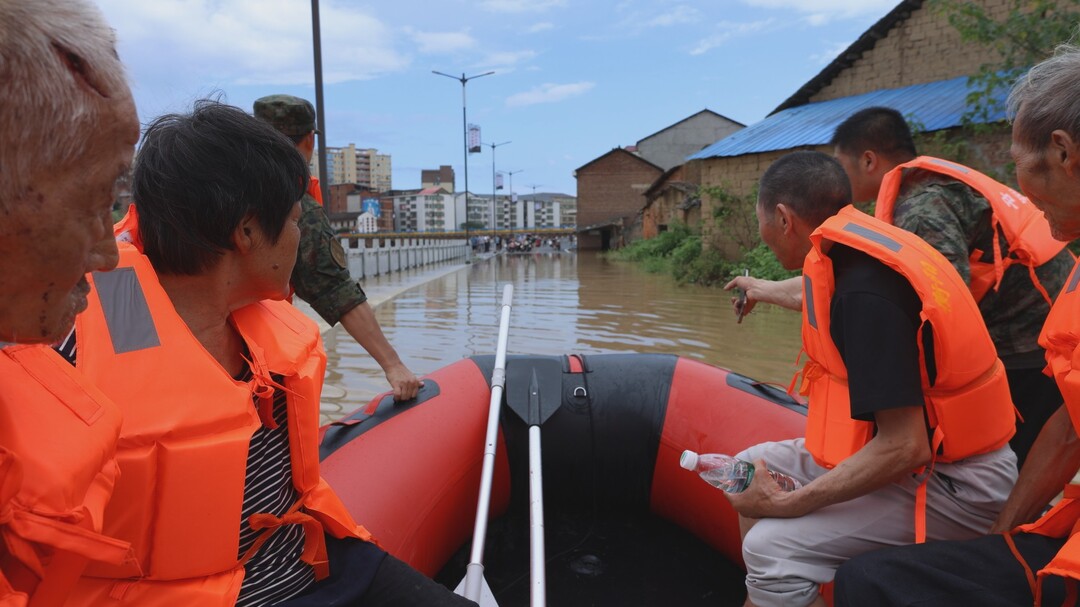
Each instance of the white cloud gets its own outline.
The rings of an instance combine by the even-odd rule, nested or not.
[[[303,0],[98,0],[109,21],[120,33],[121,51],[139,49],[122,57],[133,72],[157,74],[163,79],[184,79],[231,84],[308,84],[313,82],[310,3]],[[409,64],[407,58],[394,48],[395,37],[391,29],[377,19],[359,10],[323,0],[320,13],[324,76],[327,83],[366,79],[403,69]]]
[[[592,82],[580,82],[576,83],[562,84],[546,83],[538,86],[528,91],[511,95],[506,101],[507,106],[523,106],[544,103],[550,103],[562,101],[566,99],[584,94],[596,85]]]
[[[524,31],[531,34],[553,29],[554,28],[554,24],[550,22],[540,22],[531,26]]]
[[[520,63],[529,61],[537,56],[537,52],[530,50],[525,50],[521,51],[513,51],[495,52],[488,55],[480,62],[476,65],[491,68],[506,68],[514,66]]]
[[[484,0],[481,4],[482,7],[493,12],[513,13],[536,12],[543,12],[553,8],[567,6],[567,0]]]
[[[657,14],[650,11],[635,10],[631,6],[623,4],[615,11],[622,14],[621,18],[611,25],[616,37],[635,36],[654,28],[660,28],[699,23],[702,19],[700,10],[689,5],[678,5],[665,12]]]
[[[700,19],[700,12],[695,8],[684,5],[679,5],[669,12],[654,17],[646,21],[643,25],[647,27],[666,27],[680,24],[693,23]]]
[[[743,4],[766,9],[792,10],[809,15],[808,22],[812,25],[822,25],[835,18],[846,18],[871,14],[878,14],[883,15],[896,6],[898,0],[742,0]]]
[[[419,32],[406,27],[406,31],[418,47],[419,52],[425,54],[436,54],[451,53],[469,49],[476,47],[476,40],[466,32]]]
[[[717,23],[713,33],[698,41],[690,51],[690,55],[700,55],[722,45],[730,39],[760,31],[773,24],[773,19],[758,20],[760,21],[739,23],[726,21]]]

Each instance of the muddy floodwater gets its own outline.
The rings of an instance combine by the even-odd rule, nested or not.
[[[677,284],[668,276],[647,273],[636,264],[607,260],[595,254],[562,252],[496,256],[465,266],[451,266],[425,270],[425,274],[394,274],[370,279],[363,285],[372,297],[380,327],[406,364],[419,376],[471,355],[495,354],[502,286],[512,282],[514,289],[508,354],[591,354],[613,352],[652,352],[677,354],[740,372],[755,379],[787,385],[793,376],[799,344],[799,314],[763,305],[737,325],[730,304],[730,294],[719,289]],[[323,421],[331,421],[365,404],[389,388],[380,368],[347,333],[337,326],[323,334],[328,354],[328,370],[323,399]]]

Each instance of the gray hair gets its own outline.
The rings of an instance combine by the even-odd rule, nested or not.
[[[1057,46],[1054,56],[1036,65],[1017,81],[1009,94],[1007,102],[1009,116],[1014,120],[1023,111],[1023,130],[1015,130],[1016,138],[1029,149],[1039,149],[1046,146],[1053,131],[1059,129],[1067,131],[1074,139],[1080,140],[1080,47],[1069,44]]]
[[[35,172],[67,166],[88,152],[106,109],[106,100],[130,96],[115,46],[115,36],[98,9],[87,0],[0,0],[0,80],[4,88],[0,106],[0,209],[25,192]]]

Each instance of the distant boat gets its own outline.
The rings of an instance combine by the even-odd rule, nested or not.
[[[806,407],[779,388],[690,359],[660,354],[606,354],[583,356],[512,356],[507,359],[506,403],[529,399],[529,385],[538,385],[542,407],[557,409],[542,426],[547,593],[549,605],[741,606],[745,594],[737,518],[723,494],[677,464],[683,450],[734,454],[755,443],[804,435]],[[475,514],[494,356],[464,359],[428,375],[417,399],[401,405],[385,394],[347,418],[325,427],[321,446],[322,472],[356,516],[389,552],[452,588],[464,577]],[[501,607],[529,605],[529,573],[527,425],[504,405],[496,461],[490,524],[484,555],[485,577]]]

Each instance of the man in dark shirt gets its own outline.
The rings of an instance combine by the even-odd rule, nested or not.
[[[989,528],[1015,479],[1015,457],[1007,445],[957,462],[937,463],[931,476],[913,473],[931,461],[921,369],[925,356],[930,376],[936,374],[931,352],[919,348],[922,302],[907,279],[871,255],[836,242],[827,250],[835,289],[827,310],[817,310],[818,318],[828,315],[830,336],[846,368],[849,393],[811,401],[811,407],[841,407],[845,397],[850,401],[850,418],[874,423],[874,437],[829,470],[817,463],[802,439],[755,445],[737,456],[797,478],[805,486],[792,492],[782,492],[769,475],[757,475],[745,493],[728,495],[744,530],[743,553],[747,568],[748,605],[819,605],[818,585],[830,581],[836,568],[847,559],[880,546],[913,543],[916,494],[925,481],[927,538],[934,539],[974,537]],[[757,213],[762,238],[786,269],[800,268],[811,249],[810,234],[851,202],[850,186],[841,166],[832,157],[816,152],[796,152],[775,162],[761,179]],[[992,351],[992,344],[986,332],[983,346]],[[940,271],[953,272],[942,258]]]

